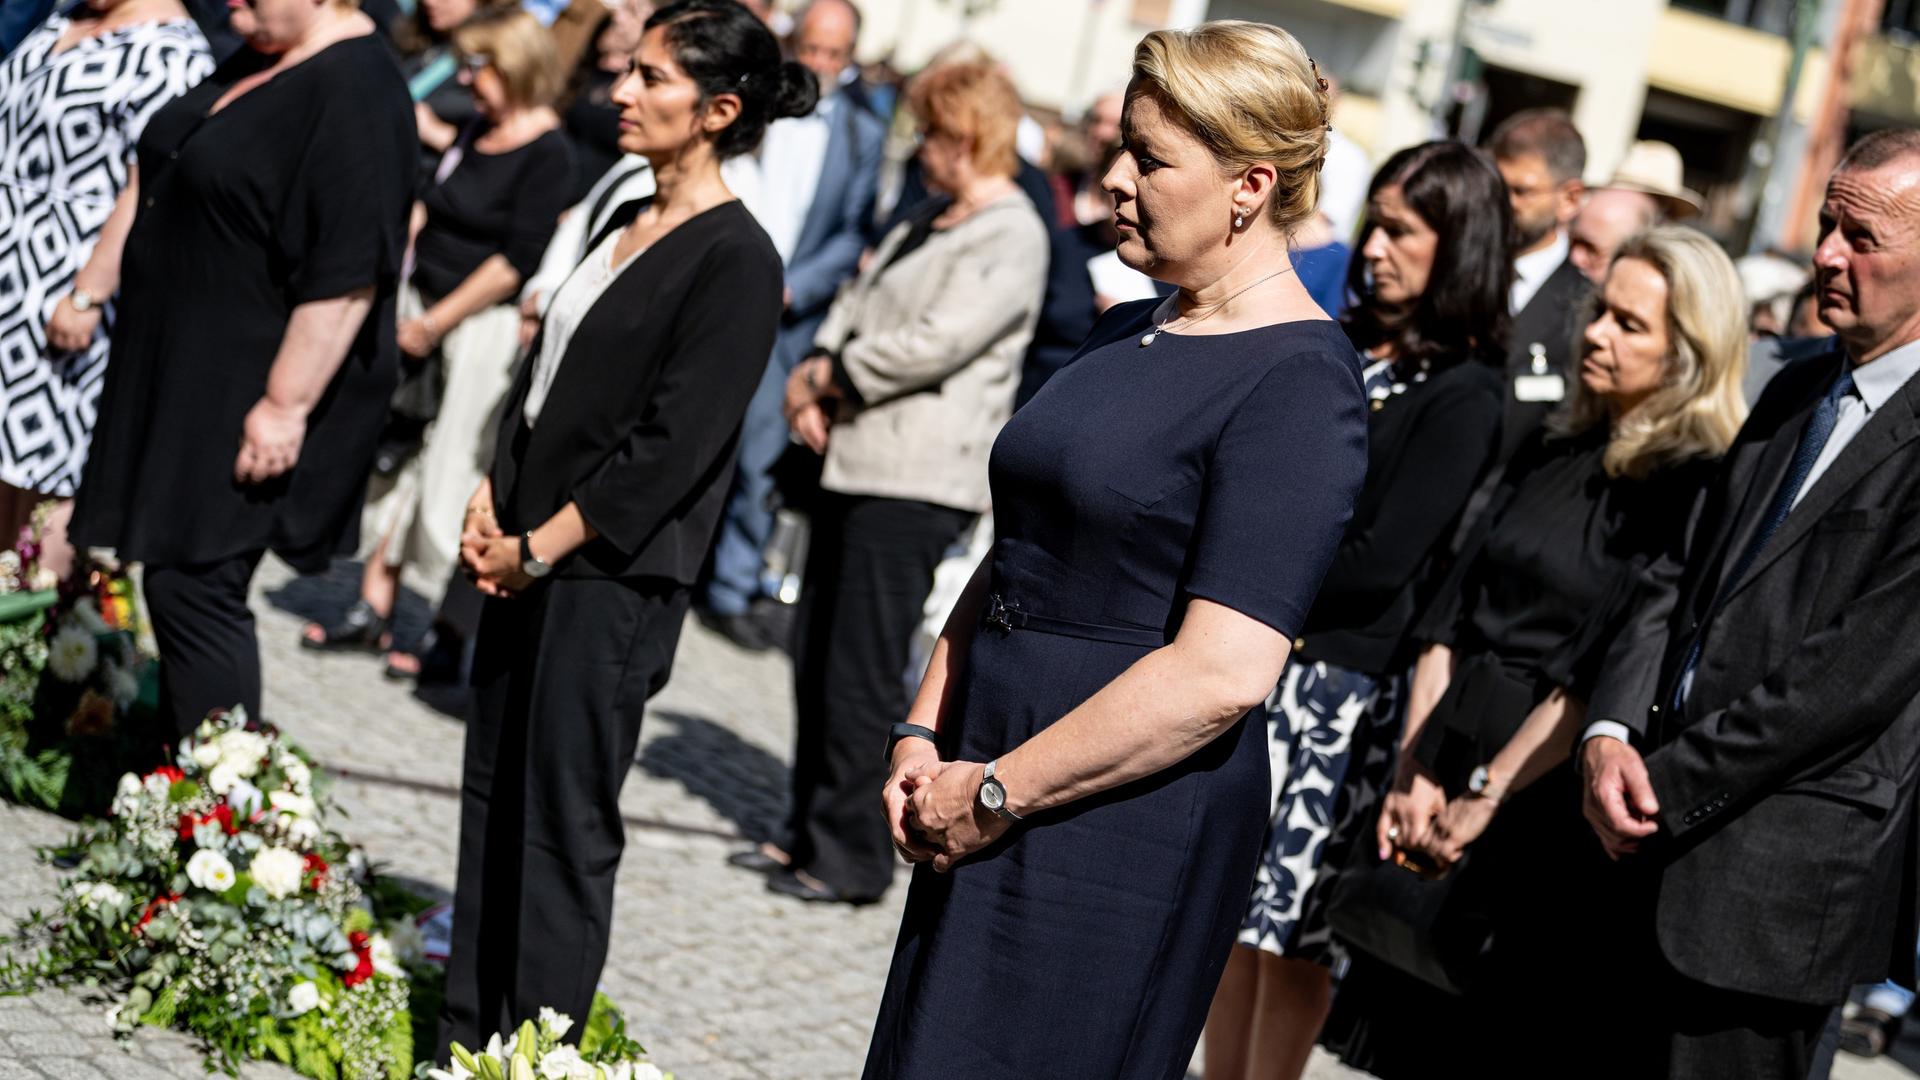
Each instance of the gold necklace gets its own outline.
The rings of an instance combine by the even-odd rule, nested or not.
[[[1217,313],[1235,298],[1270,279],[1292,272],[1293,268],[1290,263],[1286,267],[1262,277],[1236,291],[1210,307],[1204,314],[1192,317],[1180,329],[1188,329]],[[1140,347],[1150,347],[1154,342],[1179,315],[1170,314],[1138,339]],[[1165,304],[1177,309],[1176,295],[1168,298]]]

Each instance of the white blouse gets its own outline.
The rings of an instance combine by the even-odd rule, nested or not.
[[[530,429],[535,425],[574,333],[607,289],[647,248],[637,250],[616,265],[612,257],[623,230],[616,230],[594,248],[554,294],[544,320],[539,354],[535,358],[528,392],[522,411],[523,420]]]

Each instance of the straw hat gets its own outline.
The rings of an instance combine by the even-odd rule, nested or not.
[[[1685,220],[1701,213],[1703,197],[1683,186],[1684,168],[1680,152],[1668,142],[1643,140],[1632,143],[1610,181],[1598,187],[1640,192],[1656,198],[1668,218],[1675,221]]]

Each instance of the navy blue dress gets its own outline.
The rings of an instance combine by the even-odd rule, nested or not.
[[[992,591],[940,733],[943,758],[983,762],[1015,749],[1173,637],[1190,596],[1221,603],[1291,636],[1300,628],[1348,520],[1365,471],[1366,410],[1357,355],[1335,322],[1296,322],[1220,336],[1162,335],[1149,349],[1138,345],[1155,300],[1119,306],[1097,325],[1087,347],[1010,420],[994,446],[990,466],[998,539],[992,552]],[[867,1080],[969,1076],[1107,1080],[1183,1077],[1245,907],[1271,804],[1265,728],[1243,718],[1212,743],[1161,774],[1031,817],[948,874],[916,869],[866,1068]]]

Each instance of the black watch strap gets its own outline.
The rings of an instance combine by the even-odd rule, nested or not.
[[[903,738],[922,738],[931,743],[937,743],[935,731],[921,725],[905,722],[897,722],[892,725],[886,745],[883,760],[890,765],[894,749]]]

